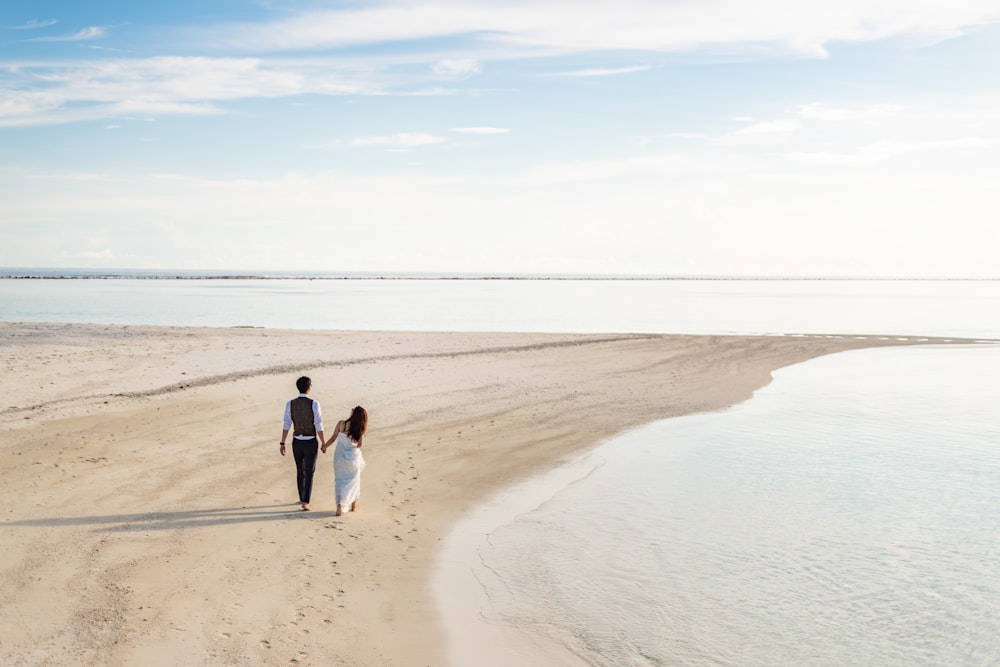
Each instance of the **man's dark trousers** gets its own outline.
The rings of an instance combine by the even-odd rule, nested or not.
[[[319,446],[317,438],[313,437],[309,439],[299,439],[293,438],[292,445],[293,456],[296,464],[299,499],[301,503],[310,503],[313,478],[316,466]]]

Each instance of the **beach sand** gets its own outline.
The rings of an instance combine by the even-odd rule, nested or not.
[[[507,485],[573,459],[608,438],[652,420],[729,406],[749,398],[777,368],[838,351],[878,345],[916,344],[911,340],[822,336],[799,337],[330,332],[0,323],[0,665],[446,665],[446,637],[430,584],[442,541],[460,516]],[[301,374],[311,375],[329,429],[357,403],[368,408],[370,419],[360,512],[334,518],[332,457],[320,456],[310,513],[298,509],[293,458],[277,453],[283,407]]]

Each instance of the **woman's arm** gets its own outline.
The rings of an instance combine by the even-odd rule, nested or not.
[[[321,450],[324,454],[329,447],[334,445],[336,438],[336,434],[342,432],[344,423],[343,421],[338,421],[333,431],[334,435],[329,438],[323,445]]]

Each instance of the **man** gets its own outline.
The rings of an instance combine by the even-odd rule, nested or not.
[[[295,381],[300,394],[286,404],[279,450],[283,457],[286,452],[286,440],[290,429],[294,426],[292,448],[297,470],[297,486],[302,510],[308,511],[319,446],[325,443],[320,404],[308,396],[311,386],[311,378],[304,376]]]

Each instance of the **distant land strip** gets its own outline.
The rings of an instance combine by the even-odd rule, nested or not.
[[[918,281],[923,282],[946,281],[999,281],[1000,277],[986,277],[834,276],[752,276],[730,275],[642,275],[616,274],[473,274],[384,273],[328,273],[232,272],[120,269],[20,269],[0,268],[0,280],[272,280],[362,281],[367,280],[400,281],[785,281]]]

